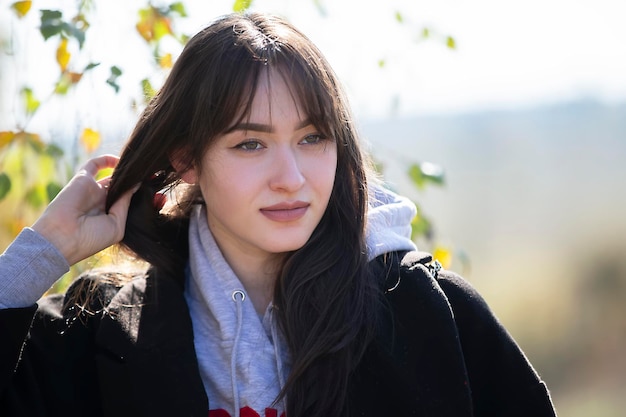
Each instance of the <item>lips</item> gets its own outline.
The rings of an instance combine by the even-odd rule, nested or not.
[[[265,216],[271,220],[281,222],[288,222],[297,220],[303,217],[311,204],[300,201],[296,201],[294,202],[284,202],[260,209],[260,212]]]

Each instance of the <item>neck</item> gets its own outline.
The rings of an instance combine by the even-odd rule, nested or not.
[[[235,274],[241,282],[257,313],[261,316],[264,314],[273,297],[274,288],[276,283],[281,256],[275,255],[270,257],[254,254],[240,253],[235,260],[227,253],[223,251],[223,255]]]

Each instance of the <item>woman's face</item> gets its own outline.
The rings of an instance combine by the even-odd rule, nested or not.
[[[334,138],[325,138],[310,122],[280,74],[271,70],[268,76],[261,74],[249,116],[227,133],[218,138],[204,155],[202,169],[197,172],[197,179],[206,204],[209,227],[227,260],[237,260],[240,254],[247,256],[268,256],[298,249],[305,244],[320,221],[327,207],[333,187],[337,162],[337,150]]]

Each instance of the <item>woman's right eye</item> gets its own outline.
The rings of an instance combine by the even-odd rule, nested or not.
[[[246,151],[252,151],[259,150],[263,148],[263,146],[259,141],[253,140],[249,140],[241,143],[235,146],[236,149],[240,149]]]

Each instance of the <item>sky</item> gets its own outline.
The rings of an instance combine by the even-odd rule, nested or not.
[[[350,54],[333,47],[333,40],[319,34],[323,49],[327,49],[335,66],[345,77],[353,94],[363,103],[359,110],[368,113],[385,113],[385,107],[398,96],[400,113],[463,112],[491,108],[530,106],[547,102],[586,98],[593,98],[612,102],[626,99],[626,0],[532,0],[518,1],[496,0],[379,1],[375,7],[365,8],[362,1],[335,1],[329,13],[330,27],[345,27],[344,33],[360,33],[351,37]],[[442,45],[443,41],[415,42],[415,34],[423,26],[441,34],[453,36],[458,47],[453,52]],[[373,68],[372,57],[384,56],[388,65],[382,69]],[[399,26],[394,19],[395,11],[400,11],[406,22]],[[381,81],[373,83],[371,72],[378,70]]]
[[[351,0],[254,0],[253,9],[276,11],[287,16],[313,40],[327,56],[347,89],[356,112],[365,117],[384,117],[394,114],[403,115],[466,112],[496,108],[513,108],[574,99],[589,98],[612,102],[626,100],[626,1],[622,0],[381,0],[373,1]],[[191,17],[188,23],[191,33],[202,26],[217,8],[227,10],[233,0],[209,2],[188,2]],[[454,37],[456,47],[453,51],[445,46],[446,36]],[[426,41],[420,36],[425,27],[432,35]],[[402,15],[402,24],[395,16]]]
[[[531,0],[519,1],[497,0],[380,0],[369,2],[361,0],[253,0],[252,9],[282,13],[313,40],[329,59],[345,86],[357,117],[366,118],[480,111],[486,109],[516,108],[577,99],[595,99],[612,103],[626,100],[626,0]],[[93,59],[105,62],[109,58],[123,64],[137,58],[136,47],[146,49],[134,30],[137,9],[146,1],[130,0],[123,3],[95,1],[98,12],[92,26],[104,29],[99,35],[93,30],[89,40]],[[188,34],[194,33],[216,16],[230,11],[234,0],[185,0],[190,17],[179,22]],[[37,75],[37,58],[54,53],[52,44],[43,45],[48,51],[40,52],[35,39],[27,39],[23,45],[31,52],[31,63],[19,58],[16,73],[9,80],[20,80],[23,75],[46,82],[46,77]],[[0,0],[0,33],[17,27],[8,17],[9,0]],[[73,7],[75,0],[46,1],[46,7]],[[139,74],[143,69],[134,64],[125,68],[128,81],[134,69]],[[453,36],[456,46],[455,50],[445,47],[446,36]],[[421,37],[424,27],[432,35],[426,40]],[[1,87],[6,88],[7,77],[0,75]],[[35,13],[29,24],[36,24],[38,17]],[[146,52],[144,62],[151,59]]]

